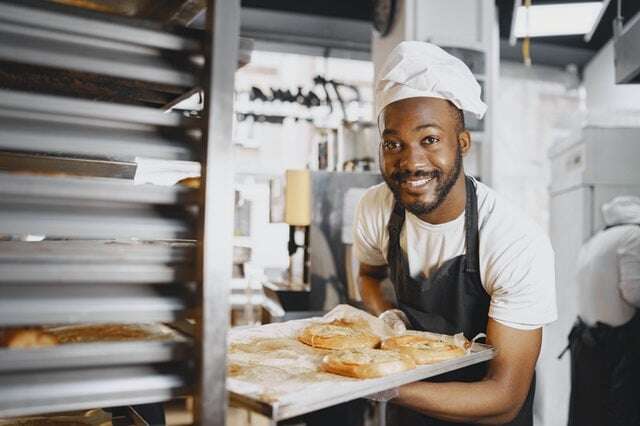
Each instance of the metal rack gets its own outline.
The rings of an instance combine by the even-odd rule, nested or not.
[[[168,29],[152,22],[101,14],[36,0],[0,0],[0,151],[0,327],[89,322],[131,323],[138,322],[169,322],[190,318],[196,319],[196,336],[159,342],[76,344],[29,350],[0,350],[0,417],[163,401],[182,395],[194,395],[196,424],[224,425],[226,397],[224,368],[228,322],[228,287],[231,280],[233,212],[233,180],[231,138],[234,67],[238,60],[239,0],[207,0],[207,31],[178,28]],[[201,189],[172,186],[136,185],[130,180],[136,157],[200,162],[203,175]],[[157,108],[198,86],[204,90],[206,106],[199,118]],[[18,165],[25,171],[39,170],[42,174],[18,173],[8,165]],[[63,174],[51,174],[52,164],[63,166]]]

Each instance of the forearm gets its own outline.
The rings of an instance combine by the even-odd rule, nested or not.
[[[386,310],[395,308],[384,296],[381,289],[381,283],[384,277],[373,277],[366,275],[360,275],[360,287],[362,300],[367,310],[375,315],[379,315]]]
[[[508,422],[518,413],[523,401],[514,401],[512,396],[507,389],[498,382],[490,378],[479,382],[466,383],[458,382],[437,383],[427,382],[418,382],[403,386],[399,390],[399,395],[393,402],[442,420],[457,422],[470,422],[482,424],[499,424]]]
[[[476,382],[452,382],[444,383],[418,382],[401,387],[399,397],[393,401],[436,418],[451,421],[486,424],[504,424],[512,420],[518,413],[528,394],[533,376],[542,338],[542,329],[528,330],[518,330],[503,325],[490,318],[487,324],[487,343],[495,347],[498,354],[490,361],[487,374],[483,380]]]

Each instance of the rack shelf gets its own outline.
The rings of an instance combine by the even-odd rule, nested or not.
[[[3,417],[8,417],[51,412],[55,412],[146,403],[168,400],[185,393],[190,389],[188,377],[176,372],[181,370],[175,366],[152,367],[146,366],[132,366],[134,367],[92,368],[25,372],[21,371],[3,374],[0,383],[0,411]],[[51,387],[55,383],[55,389]]]

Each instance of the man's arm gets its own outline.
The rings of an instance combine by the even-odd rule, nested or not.
[[[449,421],[470,422],[489,424],[500,424],[509,422],[517,415],[528,393],[541,345],[542,329],[530,330],[519,330],[501,324],[489,318],[487,329],[487,341],[498,350],[496,357],[490,361],[488,374],[482,381],[469,383],[455,382],[442,383],[418,382],[402,386],[399,390],[399,395],[393,402],[424,413],[430,416]]]
[[[386,310],[395,308],[392,304],[384,298],[381,288],[381,283],[387,276],[387,265],[381,265],[377,266],[361,263],[359,269],[360,292],[364,304],[367,310],[377,316]]]

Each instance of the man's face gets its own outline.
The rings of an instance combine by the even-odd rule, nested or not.
[[[381,172],[387,184],[403,207],[417,216],[421,217],[430,213],[442,204],[459,177],[462,169],[462,155],[466,153],[469,147],[468,133],[460,130],[453,105],[445,100],[436,98],[423,97],[405,99],[389,104],[382,113],[381,122],[382,140],[380,146],[380,164]]]

